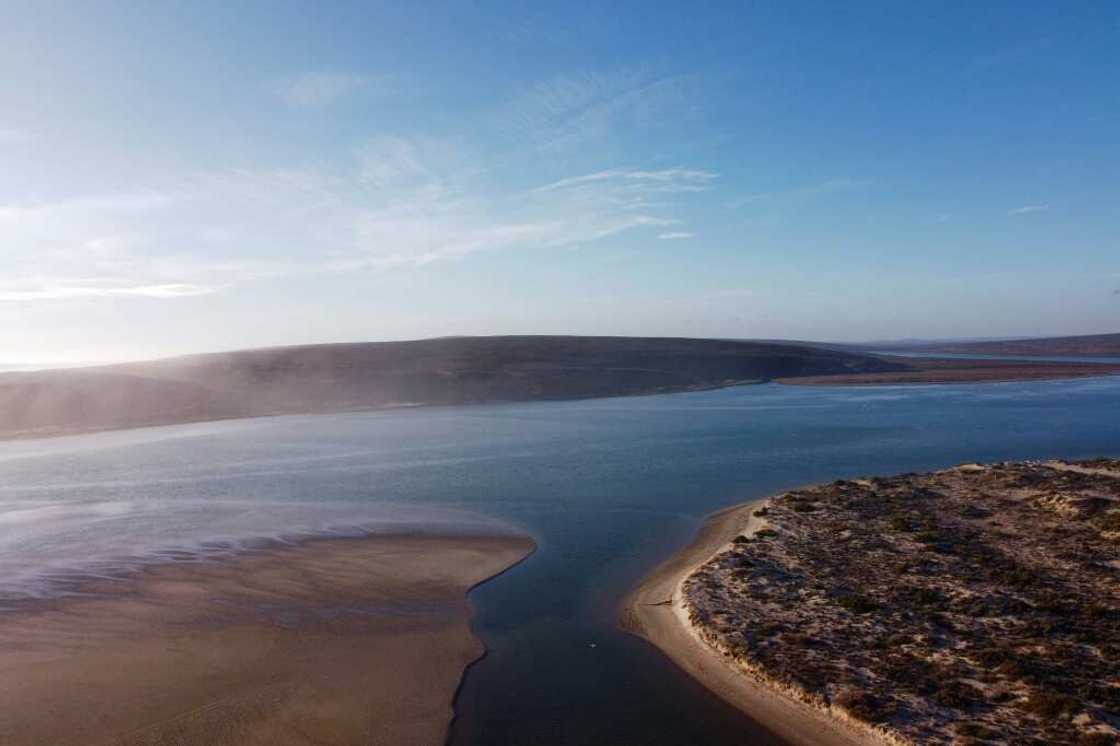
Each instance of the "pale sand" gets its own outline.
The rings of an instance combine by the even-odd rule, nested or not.
[[[789,743],[822,746],[852,746],[873,742],[871,737],[855,730],[814,708],[767,685],[700,639],[689,620],[682,603],[681,585],[692,572],[722,550],[735,536],[757,529],[761,521],[752,514],[766,501],[755,501],[725,509],[710,516],[693,542],[656,569],[624,601],[621,622],[623,628],[655,645],[684,671],[716,694]]]
[[[383,744],[395,746],[443,743],[453,714],[452,701],[465,668],[485,651],[468,626],[471,612],[465,593],[473,586],[517,563],[535,548],[531,538],[417,535],[319,541],[255,553],[228,561],[161,565],[132,578],[87,589],[94,595],[0,613],[0,743],[5,745],[192,744],[207,745]]]

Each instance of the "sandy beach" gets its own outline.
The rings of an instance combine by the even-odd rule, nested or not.
[[[397,746],[443,743],[453,713],[452,702],[465,668],[485,651],[469,627],[471,609],[465,595],[471,587],[509,568],[531,553],[535,545],[528,537],[403,535],[352,539],[331,539],[256,552],[232,560],[158,565],[130,578],[85,586],[83,596],[30,604],[0,614],[0,742],[7,746],[83,744],[383,744]]]
[[[737,535],[754,530],[758,521],[752,513],[766,502],[761,500],[730,507],[709,517],[692,543],[657,568],[625,599],[621,616],[621,627],[656,646],[684,671],[716,694],[789,743],[822,746],[854,746],[868,743],[869,737],[845,726],[821,712],[770,687],[750,675],[699,638],[692,628],[682,604],[681,583],[697,568],[717,553]]]

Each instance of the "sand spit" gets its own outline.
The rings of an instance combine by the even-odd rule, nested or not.
[[[821,746],[854,746],[866,742],[860,731],[837,722],[820,711],[792,697],[766,678],[733,665],[701,637],[688,619],[681,587],[686,579],[737,536],[757,530],[762,523],[751,514],[765,502],[758,501],[726,509],[711,516],[690,545],[657,568],[623,603],[621,627],[658,647],[683,670],[773,733],[793,744],[815,744]]]
[[[1120,461],[1100,459],[1078,462],[971,464],[940,472],[847,481],[790,491],[759,505],[742,506],[716,517],[693,547],[649,579],[637,593],[639,631],[706,684],[757,717],[752,687],[725,683],[731,674],[768,688],[864,733],[864,740],[909,743],[1116,744],[1120,727],[1120,684],[1115,666],[1120,646]],[[822,743],[824,738],[788,730],[793,743]],[[671,597],[671,606],[646,606]]]
[[[132,579],[87,587],[88,596],[37,604],[0,614],[0,742],[6,746],[39,745],[268,744],[381,744],[397,746],[443,743],[452,714],[452,699],[466,667],[484,652],[481,643],[471,634],[467,590],[522,560],[535,546],[527,537],[410,535],[324,540],[250,554],[230,561],[160,565]]]

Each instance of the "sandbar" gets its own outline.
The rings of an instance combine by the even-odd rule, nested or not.
[[[471,631],[467,590],[515,565],[534,550],[533,540],[522,536],[396,535],[313,541],[249,553],[229,560],[161,564],[124,579],[86,584],[80,596],[24,604],[0,614],[0,742],[7,746],[81,744],[130,745],[194,744],[223,745],[383,744],[397,746],[442,744],[453,716],[453,700],[465,669],[485,651]]]

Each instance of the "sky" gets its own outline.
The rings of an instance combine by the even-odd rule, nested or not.
[[[556,333],[855,340],[1120,332],[1120,6],[1113,2],[766,3],[230,2],[0,2],[0,364],[93,362],[274,345],[478,334]]]

